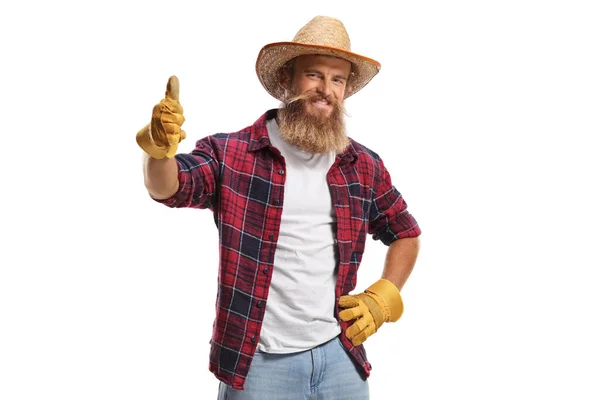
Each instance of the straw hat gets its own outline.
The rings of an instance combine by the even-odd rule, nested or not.
[[[284,90],[279,83],[279,70],[286,62],[300,55],[326,55],[339,57],[352,63],[352,71],[348,81],[345,98],[349,97],[364,87],[379,71],[381,67],[380,63],[374,60],[351,52],[349,36],[342,22],[334,18],[323,16],[317,16],[300,29],[291,42],[278,42],[269,44],[263,47],[259,53],[256,63],[256,71],[260,81],[269,94],[282,102],[284,95]]]

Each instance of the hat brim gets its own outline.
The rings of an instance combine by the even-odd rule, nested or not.
[[[316,45],[310,45],[293,42],[278,42],[264,46],[259,53],[256,63],[256,72],[261,83],[267,92],[277,99],[283,101],[285,93],[284,89],[280,86],[278,72],[281,67],[287,62],[296,57],[303,55],[324,55],[336,57],[344,59],[348,61],[352,64],[352,72],[347,84],[347,88],[345,98],[349,97],[357,92],[365,86],[379,71],[381,67],[380,63],[372,59],[347,51],[332,47]]]

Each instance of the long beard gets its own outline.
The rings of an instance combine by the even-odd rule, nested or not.
[[[338,154],[343,152],[350,143],[346,133],[344,118],[345,111],[342,104],[331,95],[326,99],[334,106],[330,116],[323,113],[312,114],[307,112],[307,107],[311,107],[310,103],[316,99],[324,98],[315,92],[306,92],[306,93],[286,99],[278,111],[278,123],[282,138],[287,142],[309,153],[327,153],[334,152]]]

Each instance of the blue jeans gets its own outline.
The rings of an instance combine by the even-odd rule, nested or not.
[[[369,393],[368,382],[363,377],[338,338],[337,337],[311,350],[288,354],[273,354],[256,351],[244,387],[244,391],[236,390],[220,381],[218,400],[337,400],[369,400]]]

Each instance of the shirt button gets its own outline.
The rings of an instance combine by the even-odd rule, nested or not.
[[[263,272],[266,276],[268,274],[269,270],[268,266],[267,268],[266,266],[263,270]]]
[[[274,204],[277,205],[281,204],[280,203],[280,201],[281,200],[278,199],[274,200]]]
[[[285,171],[282,169],[281,168],[278,172],[279,175],[284,175]]]
[[[274,234],[270,234],[269,237],[269,239],[273,240],[275,236]]]
[[[251,338],[251,342],[254,343],[256,342],[256,336],[252,336]]]
[[[264,302],[262,301],[258,301],[257,306],[258,308],[262,308],[264,304]]]

